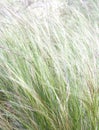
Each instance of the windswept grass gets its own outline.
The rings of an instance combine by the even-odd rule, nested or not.
[[[0,13],[0,81],[0,129],[3,130],[99,130],[99,62],[99,4],[98,0],[82,1],[75,0],[75,2],[69,1],[56,1],[52,3],[50,2],[44,2],[40,3],[32,1],[32,5],[20,5],[21,1],[15,7],[15,2],[10,0],[10,1],[5,0],[5,1],[0,3],[1,8]]]

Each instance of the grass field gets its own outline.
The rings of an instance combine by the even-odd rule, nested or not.
[[[53,0],[53,2],[47,0],[43,1],[31,0],[4,0],[0,2],[0,130],[99,130],[99,4],[98,0]]]

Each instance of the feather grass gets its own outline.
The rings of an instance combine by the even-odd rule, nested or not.
[[[91,0],[90,2],[81,0],[69,3],[63,1],[61,2],[57,0],[56,3],[46,2],[42,2],[42,6],[34,8],[33,3],[27,8],[23,9],[24,8],[19,9],[20,6],[17,5],[19,11],[14,10],[14,5],[8,1],[0,3],[2,5],[3,10],[0,11],[0,16],[2,19],[0,22],[0,89],[0,129],[5,130],[49,130],[99,130],[99,80],[98,82],[99,74],[99,42],[98,44],[99,38],[99,26],[98,21],[99,17],[98,12],[98,0]],[[34,5],[38,6],[38,2]],[[91,12],[90,14],[89,9]]]

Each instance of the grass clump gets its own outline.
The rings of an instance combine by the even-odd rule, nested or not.
[[[99,17],[98,12],[98,1],[91,0],[90,2],[77,1],[73,2],[61,1],[63,2],[57,1],[53,2],[53,4],[49,2],[42,2],[40,3],[32,1],[32,5],[20,9],[21,5],[17,6],[18,11],[11,2],[1,3],[2,9],[0,12],[0,16],[2,19],[0,22],[0,90],[0,129],[3,130],[71,130],[99,130],[99,80],[98,82],[99,74],[99,42],[99,25],[98,21]],[[88,11],[91,10],[91,13]]]

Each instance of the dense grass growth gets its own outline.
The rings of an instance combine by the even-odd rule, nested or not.
[[[54,2],[42,2],[40,3],[32,1],[32,4],[24,3],[24,5],[20,4],[21,2],[15,4],[15,0],[11,1],[4,0],[4,1],[0,3],[1,8],[0,11],[0,130],[99,130],[99,4],[98,0],[82,1],[84,0],[76,0],[73,3],[72,0],[62,1],[58,0]]]

